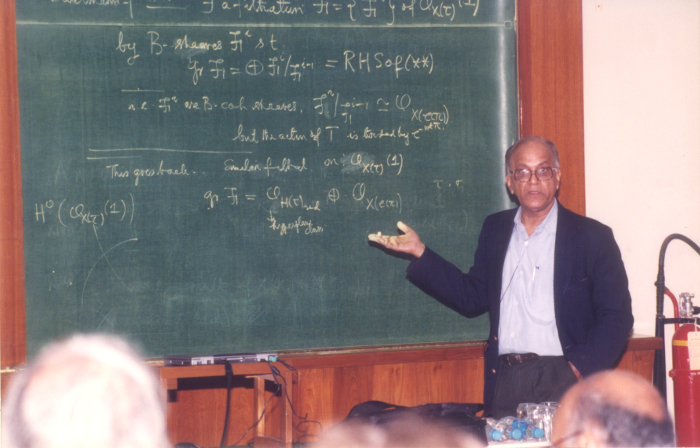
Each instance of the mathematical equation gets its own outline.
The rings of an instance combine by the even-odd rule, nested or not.
[[[396,140],[407,146],[419,139],[426,133],[445,131],[450,123],[450,109],[444,103],[436,107],[417,104],[409,94],[397,94],[393,97],[381,96],[366,98],[345,95],[333,90],[328,90],[305,100],[272,101],[265,99],[248,100],[243,96],[233,99],[214,99],[208,96],[184,99],[178,96],[157,97],[151,100],[134,100],[134,94],[141,96],[143,92],[127,92],[128,97],[124,106],[131,113],[182,114],[199,113],[205,118],[209,114],[236,113],[235,120],[228,128],[231,142],[244,145],[257,145],[275,142],[305,142],[317,147],[334,142],[346,142],[374,140]],[[281,124],[273,121],[274,114],[292,115],[310,123],[305,130],[302,126]],[[404,124],[383,126],[363,126],[356,123],[377,122],[382,116],[389,121],[399,120]],[[243,120],[248,116],[263,124],[255,126],[234,123],[239,120]]]
[[[281,216],[283,212],[304,213],[308,212],[321,214],[327,210],[332,210],[324,204],[334,205],[347,199],[360,204],[362,209],[371,212],[384,212],[393,211],[400,214],[402,206],[401,193],[385,194],[368,192],[365,183],[356,183],[350,192],[342,193],[336,188],[332,188],[325,192],[323,200],[316,198],[306,199],[303,194],[286,192],[279,186],[270,186],[263,195],[243,191],[238,187],[224,187],[220,189],[206,191],[202,196],[202,202],[192,210],[211,210],[222,206],[237,207],[246,202],[250,203],[264,200],[263,209],[268,211],[265,217],[265,227],[282,236],[295,232],[310,235],[321,233],[325,230],[322,225],[314,224],[315,218],[298,216],[290,220]],[[49,199],[41,203],[34,203],[34,222],[43,225],[51,224],[53,219],[60,226],[66,228],[76,225],[86,225],[99,228],[112,224],[123,224],[131,227],[138,208],[133,194],[128,193],[124,199],[107,199],[101,207],[92,207],[84,202],[72,202],[65,198],[59,201]],[[58,229],[52,226],[50,233],[60,235]]]
[[[435,0],[349,0],[344,1],[322,0],[143,0],[51,0],[51,3],[60,4],[66,8],[73,7],[81,10],[94,9],[96,13],[105,12],[120,11],[131,19],[152,17],[159,13],[180,14],[183,19],[193,16],[210,17],[214,20],[233,20],[240,19],[253,21],[274,19],[283,20],[303,16],[311,23],[322,21],[338,21],[348,23],[380,23],[387,26],[392,26],[403,20],[404,23],[419,18],[453,22],[459,14],[462,20],[476,17],[479,12],[480,0],[439,1]]]
[[[170,187],[201,213],[239,213],[260,217],[271,231],[286,235],[294,233],[319,234],[330,230],[323,217],[332,212],[396,213],[415,208],[415,203],[448,202],[466,190],[461,159],[453,159],[452,150],[461,152],[465,141],[480,148],[484,118],[505,112],[487,108],[494,85],[492,47],[512,31],[497,30],[495,44],[476,32],[481,27],[508,28],[508,22],[467,21],[480,11],[491,21],[495,7],[473,0],[53,0],[41,6],[30,0],[33,10],[70,11],[71,15],[83,14],[83,26],[102,10],[103,17],[65,38],[65,33],[48,26],[36,42],[27,37],[27,45],[60,40],[63,50],[46,49],[50,64],[38,59],[27,65],[26,74],[52,80],[51,64],[66,68],[65,77],[71,77],[78,58],[84,89],[62,89],[66,96],[56,105],[47,96],[45,106],[59,108],[68,103],[91,122],[81,137],[83,151],[73,153],[89,162],[77,169],[105,183],[100,187],[127,188],[132,196],[98,205],[65,199],[35,200],[36,223],[47,223],[53,216],[62,227],[72,223],[100,227],[139,216],[138,200]],[[152,24],[139,19],[118,27],[114,16],[128,9],[130,17],[151,17]],[[78,42],[89,42],[84,53],[74,51]],[[51,22],[56,18],[49,15],[35,23]],[[253,215],[254,208],[265,211],[261,216]]]
[[[357,182],[350,191],[341,194],[338,188],[331,188],[325,192],[323,198],[304,198],[303,194],[296,193],[290,194],[278,186],[269,187],[263,196],[249,192],[245,193],[237,187],[224,187],[219,190],[209,190],[204,193],[203,198],[206,202],[206,208],[211,210],[221,205],[238,206],[245,202],[253,202],[263,199],[265,202],[264,206],[269,209],[271,213],[286,210],[294,210],[320,212],[327,209],[324,204],[329,204],[329,208],[334,206],[338,202],[342,203],[347,198],[361,204],[364,210],[379,212],[392,210],[401,213],[402,201],[400,193],[385,194],[381,193],[368,193],[366,184],[362,182]]]
[[[160,59],[169,56],[177,61],[184,61],[181,66],[188,71],[193,85],[197,86],[205,76],[213,80],[234,82],[240,77],[288,78],[300,83],[305,74],[320,70],[331,71],[340,70],[347,73],[370,74],[387,72],[394,78],[410,74],[432,73],[435,67],[435,58],[432,52],[428,51],[417,54],[402,52],[390,53],[359,49],[331,50],[320,47],[309,53],[308,49],[300,50],[301,56],[290,50],[296,45],[292,37],[281,39],[278,34],[247,30],[228,31],[228,38],[198,40],[186,33],[176,37],[164,36],[158,31],[119,31],[115,36],[115,52],[122,55],[125,63],[135,69],[143,65],[148,58]]]
[[[357,182],[348,190],[332,187],[315,196],[310,197],[286,187],[275,185],[267,187],[264,192],[257,191],[261,184],[246,187],[236,186],[227,186],[210,189],[203,193],[198,201],[188,201],[192,212],[200,210],[209,211],[223,207],[236,209],[248,204],[260,204],[243,211],[252,218],[251,211],[260,208],[266,212],[264,219],[266,228],[282,236],[294,233],[309,235],[318,234],[324,232],[324,226],[316,223],[323,218],[324,213],[338,213],[342,204],[348,202],[363,211],[371,213],[386,212],[402,213],[403,200],[400,192],[387,193],[375,185],[369,186],[364,182]],[[134,194],[126,193],[123,198],[107,198],[102,205],[96,207],[81,201],[72,201],[66,198],[59,200],[49,199],[43,202],[34,204],[34,222],[44,225],[53,221],[65,229],[72,225],[87,225],[98,228],[111,224],[124,224],[131,227],[138,209]],[[436,190],[454,187],[464,191],[464,180],[452,181],[436,180],[432,183]],[[348,158],[361,161],[361,154],[354,154]],[[296,214],[296,218],[288,219],[280,215],[285,214]],[[299,213],[317,215],[319,217],[309,217],[299,215]],[[51,233],[59,235],[58,229],[52,227]]]
[[[55,218],[60,225],[68,228],[70,223],[85,224],[100,227],[104,226],[109,220],[131,224],[133,223],[135,208],[134,196],[129,192],[124,198],[118,199],[107,199],[102,206],[94,209],[82,202],[76,203],[69,203],[67,199],[63,199],[57,202],[50,199],[42,203],[35,203],[35,210],[34,215],[36,223],[46,224],[48,219]]]
[[[305,110],[313,108],[313,113],[328,118],[341,118],[344,123],[352,124],[354,114],[365,112],[370,113],[410,113],[410,122],[448,124],[451,115],[448,108],[444,103],[435,109],[425,106],[412,106],[413,100],[409,94],[396,94],[393,98],[384,96],[358,99],[355,95],[351,96],[332,90],[328,90],[313,97],[309,100],[293,100],[275,101],[264,99],[246,100],[245,95],[235,99],[214,99],[207,96],[183,99],[177,96],[160,96],[152,100],[134,101],[127,103],[126,109],[131,112],[156,110],[164,114],[189,111],[210,113],[236,111],[252,114],[256,112],[279,112],[303,114]],[[139,90],[124,90],[125,94],[139,94],[146,93]]]

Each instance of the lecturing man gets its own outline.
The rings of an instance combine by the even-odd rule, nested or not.
[[[411,227],[398,222],[402,235],[388,236],[379,233],[369,235],[369,239],[392,250],[415,256],[407,269],[409,280],[451,308],[464,312],[473,312],[488,307],[490,318],[490,331],[485,358],[484,401],[487,413],[497,418],[515,414],[517,404],[527,402],[557,401],[569,387],[585,376],[610,367],[621,353],[633,324],[627,278],[620,252],[609,227],[565,209],[555,198],[561,179],[557,149],[550,141],[537,137],[524,137],[506,151],[506,186],[519,202],[519,207],[488,216],[483,223],[473,265],[466,274],[425,246]]]

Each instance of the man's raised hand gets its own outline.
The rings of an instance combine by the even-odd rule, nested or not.
[[[381,245],[388,249],[399,252],[410,254],[418,258],[422,255],[425,249],[425,245],[421,241],[415,231],[401,221],[400,220],[397,224],[398,229],[404,234],[400,235],[391,236],[383,235],[379,232],[368,235],[368,239]]]

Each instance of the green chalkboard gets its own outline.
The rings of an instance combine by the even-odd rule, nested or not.
[[[485,339],[488,325],[485,315],[469,321],[422,293],[405,279],[406,260],[391,256],[367,243],[369,232],[394,232],[398,219],[410,224],[428,245],[465,270],[470,266],[482,220],[489,214],[511,206],[503,183],[503,151],[517,136],[515,0],[229,0],[24,0],[16,2],[25,243],[27,343],[30,356],[46,341],[81,330],[122,334],[140,343],[148,356],[359,346]]]

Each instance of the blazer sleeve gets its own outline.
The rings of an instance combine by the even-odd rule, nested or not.
[[[407,275],[409,280],[425,292],[452,309],[468,317],[472,317],[486,311],[488,303],[488,260],[489,254],[488,247],[489,233],[488,226],[485,222],[480,235],[478,245],[474,257],[474,263],[468,273],[464,273],[457,267],[427,247],[425,251],[421,257],[412,261],[407,268]]]

